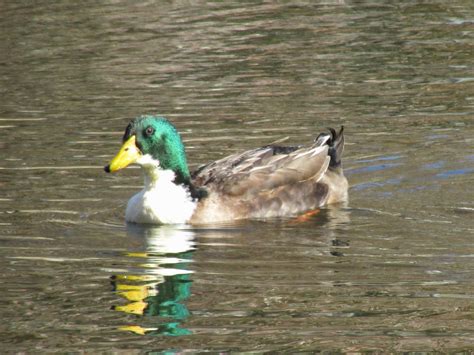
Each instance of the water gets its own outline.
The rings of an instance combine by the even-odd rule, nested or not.
[[[378,351],[473,350],[474,333],[474,264],[473,141],[474,87],[472,45],[474,38],[474,5],[468,0],[449,2],[361,2],[343,1],[283,3],[199,2],[52,2],[33,5],[15,2],[3,3],[0,16],[0,272],[2,295],[0,300],[2,352],[214,351]],[[142,228],[123,225],[125,201],[141,187],[141,176],[137,168],[106,176],[102,168],[119,148],[121,135],[128,121],[139,114],[158,112],[172,120],[183,134],[191,167],[288,136],[288,144],[307,143],[324,128],[345,125],[348,139],[343,163],[351,185],[349,206],[324,209],[304,223],[293,220],[251,221],[201,228]]]

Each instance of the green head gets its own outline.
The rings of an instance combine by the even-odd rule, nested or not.
[[[177,183],[189,183],[190,175],[187,163],[184,146],[177,130],[169,121],[162,117],[152,116],[147,115],[138,117],[130,122],[125,131],[123,138],[123,145],[121,150],[118,154],[104,170],[111,172],[119,170],[137,161],[142,157],[148,155],[158,162],[161,169],[166,170],[172,170],[176,175]]]

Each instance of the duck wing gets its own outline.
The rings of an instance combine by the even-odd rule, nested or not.
[[[233,196],[252,194],[311,179],[313,183],[317,182],[327,170],[330,163],[329,147],[326,143],[329,139],[329,135],[325,138],[320,136],[311,147],[288,147],[271,145],[236,154],[199,167],[192,175],[193,183],[196,187],[217,191],[222,194]]]

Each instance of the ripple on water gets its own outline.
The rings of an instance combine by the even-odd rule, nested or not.
[[[452,352],[472,349],[473,276],[472,161],[472,8],[465,2],[409,2],[394,4],[329,1],[319,4],[302,1],[295,4],[266,2],[262,4],[169,2],[117,3],[50,2],[46,5],[6,2],[2,7],[0,52],[4,53],[0,67],[1,102],[0,107],[0,262],[4,327],[1,332],[3,352],[138,352],[156,351],[187,352],[393,352],[428,351]],[[118,150],[125,125],[131,118],[144,113],[160,113],[171,119],[182,133],[192,166],[287,137],[287,144],[309,143],[326,127],[346,126],[347,137],[344,164],[351,185],[350,205],[324,209],[306,220],[253,221],[191,229],[146,228],[135,230],[125,225],[123,215],[127,199],[142,186],[141,174],[134,168],[115,175],[105,175],[102,168]]]

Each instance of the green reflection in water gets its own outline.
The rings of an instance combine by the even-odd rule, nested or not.
[[[146,252],[127,253],[128,257],[140,260],[137,268],[129,273],[116,275],[111,278],[116,292],[131,303],[123,305],[115,305],[113,310],[136,315],[152,326],[146,327],[139,325],[129,325],[118,328],[121,330],[134,332],[143,335],[161,335],[178,336],[191,334],[191,330],[181,327],[182,323],[191,315],[184,302],[190,297],[192,282],[190,278],[191,271],[186,268],[192,260],[194,248],[194,232],[187,230],[179,229],[172,227],[164,227],[144,228],[131,225],[128,229],[129,236],[136,238],[144,238],[146,242]]]

